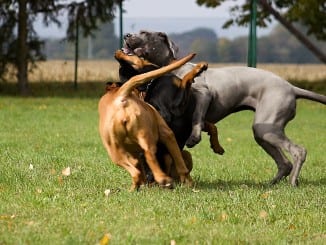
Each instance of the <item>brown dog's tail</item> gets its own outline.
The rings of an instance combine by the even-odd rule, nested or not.
[[[123,97],[127,96],[131,93],[133,89],[143,84],[152,79],[156,78],[174,70],[180,67],[191,60],[195,55],[196,54],[192,53],[183,58],[172,63],[168,65],[155,70],[138,75],[134,76],[127,81],[127,82],[122,85],[118,92],[120,96],[124,96]]]

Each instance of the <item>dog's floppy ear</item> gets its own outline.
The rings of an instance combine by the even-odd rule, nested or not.
[[[160,32],[158,33],[160,37],[162,37],[169,48],[169,50],[170,50],[172,54],[174,59],[176,59],[176,55],[178,51],[178,47],[170,40],[166,34],[167,33]]]
[[[178,47],[170,40],[168,38],[169,47],[173,55],[173,59],[174,57],[176,60],[176,55],[178,51]]]
[[[133,51],[136,56],[141,57],[146,57],[147,54],[148,56],[147,48],[142,47],[140,47],[133,50]],[[146,47],[146,45],[144,46]]]

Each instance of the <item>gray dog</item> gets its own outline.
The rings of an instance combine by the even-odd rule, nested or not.
[[[302,98],[311,100],[326,104],[326,96],[298,88],[292,85],[283,79],[270,72],[255,68],[241,67],[227,67],[225,68],[210,68],[195,79],[192,89],[196,97],[196,106],[192,123],[193,127],[191,135],[187,142],[187,146],[191,147],[198,143],[201,139],[201,132],[205,120],[210,122],[215,123],[232,113],[243,110],[250,110],[255,111],[255,116],[252,128],[256,142],[275,160],[278,168],[278,172],[271,182],[273,184],[277,183],[283,178],[290,175],[290,183],[294,186],[298,185],[298,177],[302,166],[306,157],[306,149],[291,142],[285,134],[284,129],[287,123],[295,117],[296,109],[296,99]],[[125,47],[131,52],[159,66],[163,66],[173,62],[176,58],[177,47],[169,40],[166,34],[161,32],[152,32],[142,31],[137,34],[128,34],[124,36],[125,43]],[[174,72],[180,78],[193,68],[194,64],[188,63]],[[293,166],[286,156],[283,151],[289,152],[293,160]]]

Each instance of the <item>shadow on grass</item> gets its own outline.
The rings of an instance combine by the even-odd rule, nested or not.
[[[237,181],[231,180],[224,180],[218,179],[215,181],[207,181],[199,180],[195,181],[196,189],[209,190],[225,190],[246,189],[267,189],[271,187],[268,183],[269,182],[260,182],[262,183],[252,181],[250,180],[245,180],[241,181],[241,180]]]
[[[77,89],[75,89],[73,82],[35,82],[29,83],[30,97],[47,97],[82,98],[98,98],[102,96],[105,90],[105,85],[106,81],[93,81],[91,82],[81,82],[77,84]],[[326,94],[326,79],[312,82],[302,81],[291,81],[291,83],[299,87],[317,92],[322,94]],[[0,82],[0,95],[7,96],[20,96],[17,87],[17,83],[12,83]]]
[[[207,190],[225,190],[248,189],[257,189],[264,190],[268,189],[275,188],[280,185],[284,186],[288,186],[289,188],[293,188],[287,179],[282,180],[280,183],[273,185],[270,184],[269,181],[261,182],[257,182],[250,180],[239,180],[235,181],[233,180],[227,181],[219,179],[215,181],[212,181],[195,180],[196,189]],[[300,178],[299,180],[299,184],[298,188],[302,189],[307,188],[313,186],[317,187],[320,186],[326,186],[326,178],[314,179],[308,179]]]
[[[30,97],[52,97],[75,98],[100,98],[104,94],[105,90],[105,83],[107,83],[103,81],[101,82],[82,82],[77,84],[77,88],[76,89],[73,82],[34,82],[29,84]],[[5,83],[1,82],[0,85],[0,95],[5,96],[21,96],[18,92],[17,85],[16,83]]]

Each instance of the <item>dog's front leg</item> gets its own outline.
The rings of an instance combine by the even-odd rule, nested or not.
[[[132,184],[130,188],[130,191],[134,191],[139,189],[139,187],[145,183],[145,180],[141,171],[136,167],[138,164],[138,159],[133,157],[129,155],[126,155],[125,152],[123,152],[121,153],[125,155],[122,155],[120,158],[116,163],[119,166],[123,168],[128,171],[131,176],[132,180]]]
[[[209,136],[210,144],[211,148],[214,152],[218,154],[223,155],[225,151],[224,150],[222,146],[220,144],[218,138],[218,134],[217,127],[212,123],[207,122],[205,121],[204,127],[203,131],[207,132],[207,133]]]
[[[115,53],[115,58],[119,61],[124,61],[126,62],[136,70],[140,70],[147,66],[150,66],[154,68],[158,68],[158,66],[154,64],[150,63],[150,62],[135,55],[130,55],[126,54],[121,50],[117,50]]]
[[[211,100],[211,96],[208,89],[206,85],[201,83],[200,87],[194,86],[195,84],[193,86],[193,90],[196,100],[196,104],[192,119],[192,130],[191,134],[186,143],[187,147],[192,147],[199,143],[201,140],[201,132],[205,125],[204,124],[206,114]]]

